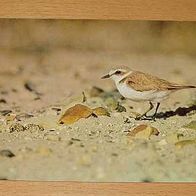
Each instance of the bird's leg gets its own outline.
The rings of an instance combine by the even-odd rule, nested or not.
[[[156,107],[155,112],[152,116],[152,119],[155,120],[158,109],[160,105],[160,102],[158,102]]]
[[[155,106],[151,103],[153,102],[149,102],[150,106],[148,110],[143,114],[137,117],[136,116],[136,120],[142,120],[143,117],[146,117],[147,113],[153,109],[154,107]]]
[[[158,109],[160,105],[159,101],[156,106],[155,113],[151,116],[146,116],[148,117],[144,119],[146,120],[154,120],[155,121],[156,116]]]

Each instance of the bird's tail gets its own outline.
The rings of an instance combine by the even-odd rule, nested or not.
[[[192,88],[196,88],[196,86],[192,85],[173,85],[169,87],[168,90],[178,90]]]

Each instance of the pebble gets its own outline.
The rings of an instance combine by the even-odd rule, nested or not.
[[[71,138],[72,141],[82,141],[79,139],[75,138]]]
[[[6,104],[8,102],[4,99],[0,99],[0,103]]]
[[[17,132],[21,132],[25,130],[25,127],[19,123],[15,123],[13,124],[9,127],[10,133],[17,131]]]
[[[0,156],[4,157],[8,157],[11,158],[15,156],[16,155],[9,150],[5,149],[6,150],[1,150],[0,152]]]

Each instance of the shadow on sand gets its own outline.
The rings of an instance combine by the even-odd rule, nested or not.
[[[189,107],[180,107],[178,108],[174,111],[169,111],[157,113],[156,118],[157,119],[162,119],[160,118],[166,119],[168,118],[176,115],[181,116],[185,116],[189,113],[193,111],[196,111],[196,105],[193,105]]]

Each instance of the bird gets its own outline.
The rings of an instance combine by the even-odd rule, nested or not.
[[[150,74],[139,71],[134,71],[136,70],[117,68],[119,69],[112,69],[108,74],[103,76],[102,79],[107,79],[109,78],[113,80],[119,92],[124,98],[129,99],[133,101],[140,102],[149,102],[150,108],[149,106],[148,110],[136,118],[136,120],[155,120],[160,105],[162,101],[168,98],[170,94],[178,90],[186,89],[191,88],[196,88],[196,86],[192,85],[184,85],[173,83]],[[156,106],[154,114],[150,116],[147,116],[147,112],[148,114],[154,107],[156,103]]]

